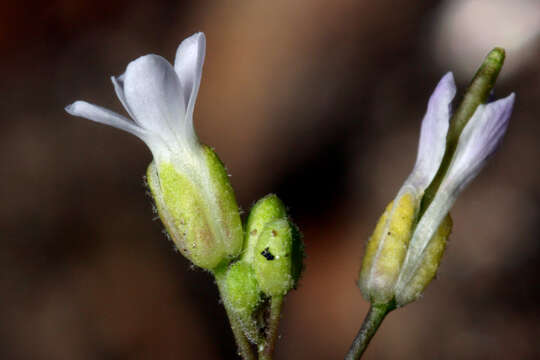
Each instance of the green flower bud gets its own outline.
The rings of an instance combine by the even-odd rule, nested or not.
[[[196,265],[202,268],[210,270],[237,257],[241,252],[243,240],[243,233],[238,209],[228,177],[223,165],[215,153],[209,147],[202,145],[201,159],[196,160],[198,168],[185,171],[191,168],[185,165],[179,167],[171,162],[150,163],[147,173],[148,183],[156,204],[158,212],[168,232],[179,251]]]
[[[287,219],[278,219],[267,224],[258,238],[253,259],[253,267],[255,271],[255,275],[261,289],[267,296],[283,296],[291,289],[295,286],[302,270],[303,251],[299,233],[295,226],[290,223]]]
[[[259,329],[254,315],[258,306],[261,301],[261,293],[251,265],[243,261],[238,261],[230,266],[225,275],[225,290],[223,298],[227,303],[227,307],[233,312],[235,317],[240,321],[243,331],[252,343],[258,343],[259,339]]]
[[[256,244],[259,237],[266,224],[277,219],[286,219],[287,215],[285,206],[277,196],[273,194],[269,194],[256,202],[252,208],[249,215],[246,226],[246,234],[245,249],[242,258],[246,262],[251,263],[253,259]]]

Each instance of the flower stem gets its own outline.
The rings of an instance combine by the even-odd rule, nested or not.
[[[265,344],[259,348],[259,360],[272,360],[273,353],[275,348],[275,344],[278,336],[278,328],[281,315],[281,311],[283,302],[283,296],[273,296],[270,301],[270,313],[267,326]]]
[[[247,338],[244,333],[241,325],[239,321],[235,316],[229,306],[228,302],[226,298],[225,279],[225,270],[219,269],[213,272],[219,291],[222,302],[225,308],[236,343],[239,353],[244,360],[255,360],[256,358],[254,351],[251,344]]]
[[[367,347],[370,341],[375,334],[377,330],[388,313],[394,309],[395,309],[395,302],[391,302],[386,304],[372,304],[357,335],[354,340],[348,353],[345,358],[345,360],[359,360]]]

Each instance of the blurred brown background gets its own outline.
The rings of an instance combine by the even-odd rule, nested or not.
[[[195,116],[196,128],[203,142],[214,146],[227,165],[242,208],[247,210],[255,200],[272,191],[280,196],[303,231],[308,255],[302,285],[288,296],[277,351],[277,359],[338,359],[344,356],[368,308],[355,283],[365,243],[386,203],[391,200],[414,165],[419,127],[431,91],[445,71],[452,70],[462,91],[484,56],[495,44],[508,48],[508,61],[496,90],[497,98],[516,91],[517,103],[503,147],[453,207],[454,231],[438,277],[428,288],[423,299],[389,315],[366,354],[366,359],[540,359],[539,285],[540,236],[540,67],[540,2],[488,0],[466,1],[364,1],[205,1],[179,2],[58,0],[46,2],[2,2],[0,6],[1,103],[0,159],[2,164],[0,222],[0,359],[235,359],[232,337],[209,274],[191,269],[187,261],[173,251],[154,216],[141,178],[152,156],[141,141],[126,133],[65,114],[64,106],[80,98],[121,112],[108,77],[122,73],[128,62],[146,53],[158,53],[172,61],[178,42],[197,30],[207,33],[207,56]]]

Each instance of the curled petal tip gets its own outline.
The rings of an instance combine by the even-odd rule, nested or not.
[[[73,113],[73,104],[70,104],[64,107],[64,109],[65,111],[71,115],[75,115]]]
[[[205,35],[204,32],[197,32],[193,34],[192,37],[197,37],[195,38],[203,40],[205,39]]]
[[[454,97],[456,92],[456,88],[455,81],[453,73],[449,71],[442,77],[437,86],[434,92],[434,96],[436,94],[447,94],[445,95],[452,98]]]
[[[80,106],[85,104],[85,102],[78,100],[68,105],[64,108],[67,113],[74,116],[82,116],[79,110]]]
[[[514,92],[513,91],[510,95],[503,99],[504,100],[508,101],[508,102],[512,108],[515,101],[516,96]]]
[[[123,81],[123,75],[119,75],[121,76],[110,76],[110,79],[113,84],[118,83],[124,82]]]
[[[206,39],[205,34],[202,32],[197,32],[192,35],[184,40],[183,42],[186,41],[191,41],[195,42],[199,45],[203,45],[205,43]]]
[[[448,71],[442,78],[441,80],[444,82],[448,82],[454,84],[455,82],[454,76],[452,71]]]

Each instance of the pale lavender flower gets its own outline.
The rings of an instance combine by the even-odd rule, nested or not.
[[[420,219],[414,230],[398,280],[395,286],[395,292],[398,303],[406,303],[412,301],[417,294],[413,294],[415,289],[407,289],[410,282],[422,263],[426,249],[442,221],[447,215],[460,193],[481,170],[500,143],[507,129],[515,98],[514,92],[505,98],[479,106],[464,128],[459,138],[458,144],[447,171],[433,200]],[[434,102],[437,109],[429,116],[430,110],[424,119],[422,126],[422,134],[420,141],[418,158],[425,156],[425,162],[434,164],[438,162],[437,170],[442,159],[438,145],[432,139],[436,139],[445,145],[446,133],[450,116],[448,106],[455,93],[455,85],[451,72],[442,79],[430,100],[430,104]],[[428,171],[423,170],[424,177],[433,179],[434,174],[431,167]],[[431,139],[423,135],[426,127]],[[445,129],[443,139],[440,138],[441,129]]]
[[[506,131],[514,101],[514,94],[494,102],[478,106],[474,114],[462,131],[457,147],[446,173],[432,202],[423,213],[419,214],[422,201],[425,192],[439,171],[446,149],[452,101],[456,93],[456,87],[452,73],[447,73],[440,81],[430,98],[427,110],[422,122],[416,162],[412,171],[400,189],[391,206],[387,207],[368,245],[360,274],[359,284],[364,295],[371,301],[377,303],[387,303],[395,298],[397,306],[401,306],[416,299],[435,274],[451,225],[450,219],[443,227],[439,236],[435,236],[442,223],[459,194],[478,173],[499,144]],[[430,251],[427,247],[435,240],[436,241]]]

